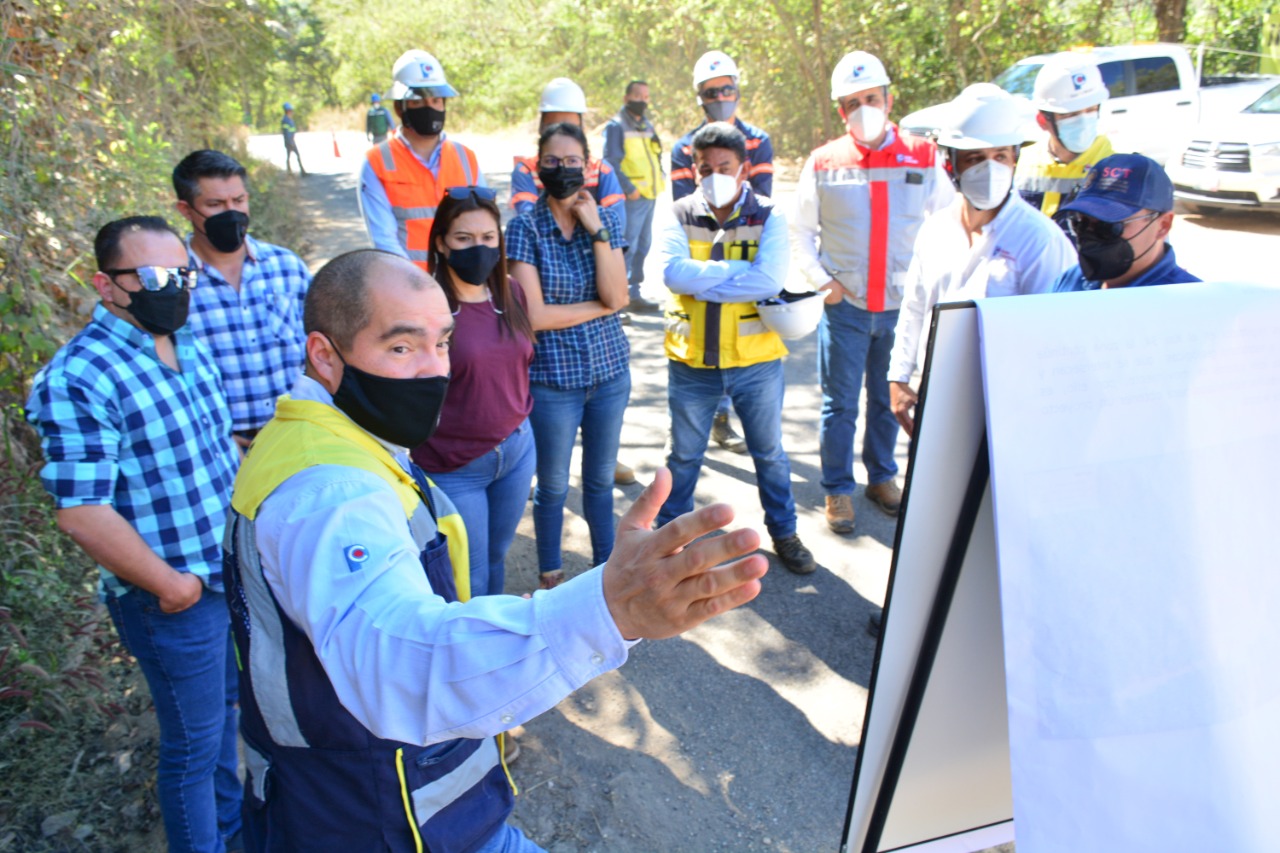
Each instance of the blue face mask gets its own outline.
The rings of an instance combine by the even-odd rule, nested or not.
[[[1066,149],[1074,153],[1079,154],[1087,150],[1097,137],[1098,112],[1092,111],[1080,115],[1056,120],[1056,130],[1059,141]]]

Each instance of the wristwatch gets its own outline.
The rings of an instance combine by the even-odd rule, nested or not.
[[[598,242],[609,243],[611,240],[611,235],[607,227],[602,227],[592,235],[593,242]]]

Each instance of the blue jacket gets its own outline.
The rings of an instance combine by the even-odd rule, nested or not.
[[[1164,246],[1164,254],[1160,260],[1125,287],[1136,287],[1180,283],[1198,282],[1202,280],[1178,266],[1172,246],[1166,242]],[[1069,292],[1101,289],[1102,282],[1090,281],[1085,278],[1078,265],[1065,271],[1054,283],[1053,292]]]

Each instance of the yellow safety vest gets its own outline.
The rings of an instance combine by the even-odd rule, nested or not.
[[[1023,150],[1020,154],[1015,174],[1015,185],[1020,194],[1030,203],[1046,215],[1052,217],[1062,205],[1073,199],[1083,184],[1084,179],[1093,165],[1113,153],[1112,145],[1106,137],[1099,135],[1087,150],[1068,163],[1060,163],[1050,153],[1047,141],[1039,142]]]

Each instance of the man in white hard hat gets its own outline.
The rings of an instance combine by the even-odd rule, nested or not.
[[[897,515],[901,500],[895,456],[898,423],[891,410],[887,374],[899,307],[917,233],[926,215],[947,206],[956,194],[931,141],[900,134],[888,117],[893,105],[889,76],[879,58],[857,50],[840,59],[833,72],[831,93],[849,132],[813,151],[801,172],[792,229],[793,243],[802,271],[815,289],[827,291],[827,305],[819,327],[819,372],[823,395],[819,439],[827,524],[836,533],[848,534],[854,530],[854,443],[860,393],[865,382],[868,400],[862,458],[869,478],[865,496],[888,514]]]
[[[740,72],[733,59],[723,52],[714,50],[703,54],[694,65],[693,86],[706,119],[676,142],[671,153],[672,200],[678,201],[696,190],[692,137],[708,122],[730,122],[745,136],[748,162],[746,178],[757,196],[772,197],[773,147],[768,133],[737,118],[737,109],[740,102]],[[730,407],[726,397],[717,410],[712,427],[712,439],[723,448],[739,453],[747,452],[746,442],[733,429],[729,420]]]
[[[785,221],[770,199],[754,193],[747,182],[748,161],[744,135],[731,124],[716,122],[705,125],[693,135],[694,163],[701,192],[680,199],[674,206],[675,218],[661,239],[664,280],[670,292],[664,348],[668,359],[668,395],[671,424],[671,450],[666,463],[672,474],[672,489],[657,518],[663,524],[691,510],[713,418],[720,399],[729,395],[742,421],[746,444],[753,460],[765,522],[780,562],[795,574],[813,573],[817,564],[796,533],[797,522],[787,454],[782,445],[783,357],[788,352],[780,337],[761,323],[755,301],[777,295],[784,287],[789,253]]]
[[[582,127],[587,107],[584,91],[575,83],[567,78],[556,78],[549,82],[542,91],[539,106],[540,117],[539,132],[553,124],[567,122]],[[625,195],[613,166],[600,159],[589,159],[584,168],[584,189],[591,193],[599,206],[613,208],[625,227]],[[515,157],[511,180],[511,206],[519,214],[532,209],[543,187],[538,176],[538,159],[536,155]]]
[[[960,193],[950,206],[927,218],[919,232],[896,328],[888,375],[893,413],[908,435],[914,430],[913,410],[918,397],[911,387],[922,330],[935,303],[1049,292],[1058,276],[1075,263],[1075,252],[1060,228],[1028,204],[1011,187],[1020,149],[1029,142],[1032,130],[1017,99],[1001,90],[985,98],[964,94],[941,107],[937,143],[949,166],[948,171]]]
[[[1113,153],[1110,141],[1098,132],[1100,106],[1110,95],[1097,65],[1087,57],[1066,54],[1049,60],[1038,72],[1034,85],[1032,103],[1038,111],[1037,123],[1048,134],[1045,139],[1028,148],[1020,159],[1015,176],[1015,186],[1027,201],[1046,215],[1052,217],[1077,194],[1092,166]]]
[[[368,150],[361,172],[358,196],[368,235],[374,247],[405,257],[426,271],[430,232],[436,208],[450,187],[485,185],[475,154],[460,143],[449,140],[444,132],[447,100],[459,94],[447,81],[442,65],[427,51],[413,50],[404,53],[394,64],[391,96],[400,125],[388,139]]]

